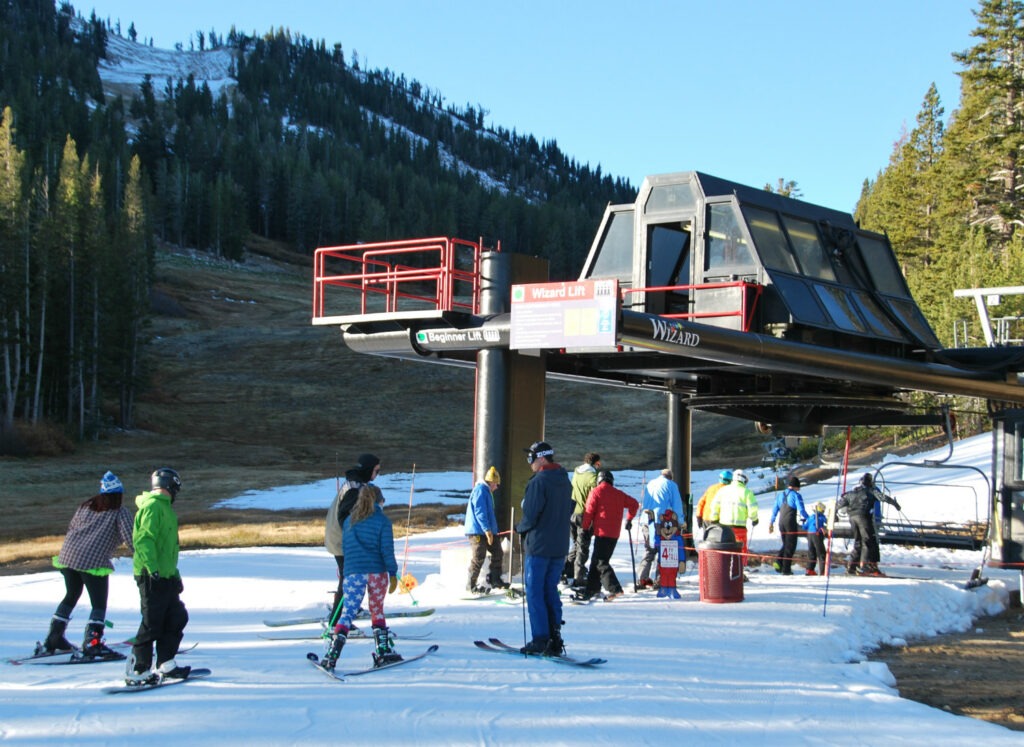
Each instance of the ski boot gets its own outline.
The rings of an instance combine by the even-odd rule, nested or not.
[[[375,645],[375,651],[373,655],[374,666],[379,667],[388,664],[394,663],[402,660],[401,656],[393,650],[393,643],[389,629],[382,627],[374,627],[373,630]]]
[[[327,671],[333,671],[341,652],[347,641],[348,630],[339,625],[335,627],[332,637],[330,639],[330,644],[326,652],[320,661],[320,666]]]
[[[105,645],[103,635],[105,628],[105,621],[90,620],[86,627],[81,653],[83,657],[94,658],[118,659],[123,656]]]
[[[546,636],[534,638],[528,643],[520,649],[520,653],[528,655],[545,655],[550,639]]]
[[[565,647],[564,642],[561,636],[561,626],[552,626],[551,633],[543,652],[544,656],[561,656],[565,654]]]
[[[50,628],[44,642],[36,646],[35,654],[65,652],[72,652],[76,650],[74,645],[71,644],[64,636],[69,619],[56,614],[51,618]]]

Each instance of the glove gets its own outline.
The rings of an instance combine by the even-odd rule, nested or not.
[[[183,581],[180,574],[172,579],[173,580],[176,593],[180,595],[184,590]]]
[[[631,530],[632,526],[632,522],[629,518],[625,523],[625,528],[628,533]]]
[[[752,522],[752,527],[756,527],[758,524],[759,523],[757,519],[753,519]]]
[[[398,585],[398,578],[394,575],[390,575],[389,580],[388,594],[394,593]]]
[[[490,531],[486,531],[485,533],[488,545],[492,545],[494,541],[494,534]]]
[[[774,525],[775,524],[771,523],[769,525],[769,534],[772,534],[774,531]]]

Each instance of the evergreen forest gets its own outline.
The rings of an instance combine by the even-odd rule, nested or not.
[[[633,202],[634,186],[565,156],[555,142],[484,124],[485,112],[479,105],[447,106],[442,94],[391,70],[363,70],[342,48],[279,29],[254,38],[235,31],[197,33],[198,48],[230,52],[235,86],[217,94],[192,77],[170,81],[147,80],[127,97],[105,94],[98,67],[121,30],[54,0],[4,0],[0,10],[0,453],[16,452],[15,423],[59,422],[76,439],[92,438],[105,427],[133,428],[133,402],[145,380],[139,361],[146,334],[156,243],[162,241],[241,261],[252,236],[284,242],[302,256],[319,246],[432,235],[472,238],[550,259],[553,278],[575,277],[606,204]],[[960,107],[947,117],[935,86],[926,91],[914,128],[898,140],[886,169],[865,182],[855,215],[863,227],[889,234],[915,296],[943,343],[952,345],[954,321],[971,315],[970,308],[952,296],[952,288],[1019,284],[1024,276],[1024,0],[978,0],[972,48],[951,51],[961,68]],[[1023,299],[1006,298],[1000,313],[1021,313]],[[797,183],[779,186],[795,197]]]

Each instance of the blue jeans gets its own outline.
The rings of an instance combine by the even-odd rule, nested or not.
[[[562,621],[562,604],[558,589],[558,583],[565,561],[564,557],[550,557],[527,555],[525,559],[525,574],[526,598],[531,629],[533,639],[549,638],[553,626],[559,626]]]

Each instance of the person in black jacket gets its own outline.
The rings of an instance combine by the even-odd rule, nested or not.
[[[356,465],[345,472],[346,480],[340,487],[327,513],[325,524],[325,548],[335,557],[338,574],[338,585],[333,598],[331,621],[333,625],[339,612],[343,595],[344,567],[344,555],[342,543],[342,533],[344,522],[351,512],[358,497],[359,489],[377,477],[381,468],[380,459],[370,452],[360,455]]]
[[[860,558],[852,558],[847,572],[853,575],[874,576],[884,575],[879,569],[880,551],[873,516],[875,505],[880,500],[895,506],[897,512],[901,510],[900,504],[894,499],[876,489],[871,473],[865,473],[862,478],[858,487],[843,494],[837,503],[837,509],[846,509],[851,523],[855,544],[860,543]]]
[[[524,555],[524,577],[532,640],[523,647],[522,653],[558,655],[564,651],[564,644],[561,636],[562,608],[558,585],[569,545],[569,521],[573,510],[572,487],[566,470],[554,460],[554,449],[547,443],[539,440],[526,449],[527,459],[534,474],[527,483],[522,508],[522,518],[515,530],[521,535]]]

